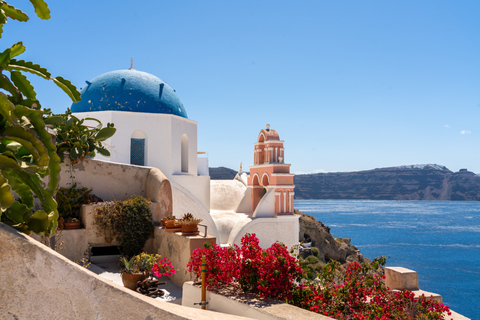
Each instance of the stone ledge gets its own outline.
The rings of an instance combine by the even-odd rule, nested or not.
[[[208,300],[207,310],[215,311],[225,313],[230,315],[234,315],[256,319],[267,320],[295,320],[299,319],[306,320],[331,320],[332,318],[305,310],[294,306],[271,299],[262,298],[254,294],[250,294],[227,288],[222,290],[207,291],[207,302]],[[200,308],[200,306],[194,304],[200,302],[201,298],[201,286],[194,284],[191,280],[183,284],[182,306],[194,308]]]
[[[400,290],[404,289],[412,291],[419,290],[418,279],[418,275],[415,271],[401,267],[385,267],[385,274],[386,278],[385,282],[386,286],[393,290]]]
[[[170,278],[172,282],[181,287],[185,281],[194,280],[194,276],[190,273],[187,272],[187,264],[193,251],[199,248],[203,248],[205,242],[216,243],[216,238],[210,235],[204,237],[203,234],[192,236],[182,236],[180,232],[168,232],[164,229],[156,227],[154,231],[154,240],[153,247],[156,253],[160,254],[163,257],[168,257],[176,270],[176,273]]]

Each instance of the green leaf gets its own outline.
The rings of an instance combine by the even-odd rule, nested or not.
[[[72,148],[70,151],[70,158],[74,160],[77,159],[78,156],[75,150],[75,148]]]
[[[42,19],[46,20],[50,19],[50,11],[45,1],[41,0],[30,0],[35,9],[35,11],[38,17]]]
[[[16,200],[12,205],[6,212],[7,216],[13,220],[18,223],[22,223],[25,222],[23,218],[25,214],[29,213],[32,210],[29,208],[24,204],[20,203]]]
[[[4,170],[6,169],[21,170],[21,168],[17,161],[13,160],[13,159],[2,154],[0,154],[0,169]]]
[[[79,102],[81,99],[80,93],[76,88],[70,81],[65,79],[61,77],[56,77],[52,79],[69,97],[70,97],[73,102]]]
[[[11,55],[11,49],[9,48],[0,53],[0,67],[4,69],[7,67],[11,59],[10,53]]]
[[[107,127],[102,129],[97,133],[96,138],[96,140],[103,141],[109,138],[115,134],[116,130],[115,128],[111,127]]]
[[[36,93],[33,86],[31,84],[27,77],[21,73],[17,71],[11,71],[11,80],[24,96],[30,99],[36,99]]]
[[[11,191],[10,185],[8,184],[6,179],[0,175],[0,207],[2,207],[3,212],[3,208],[7,208],[11,206],[12,205],[14,201],[14,197]]]
[[[37,210],[34,214],[26,219],[25,219],[29,228],[34,232],[38,234],[43,232],[48,229],[50,223],[48,215],[45,211],[41,210]]]
[[[3,10],[4,14],[8,17],[15,20],[24,22],[29,20],[29,16],[20,10],[6,3],[2,3],[0,6],[0,9]]]
[[[44,119],[45,124],[47,124],[55,126],[60,126],[63,122],[63,117],[59,115],[53,115]]]
[[[24,52],[26,48],[25,47],[21,41],[11,47],[11,51],[10,58],[12,58],[19,55]]]
[[[101,120],[100,122],[99,120],[95,118],[91,118],[87,117],[87,118],[82,119],[84,120],[95,121],[99,124],[101,124]]]
[[[15,106],[11,103],[5,95],[4,93],[0,92],[0,115],[5,119],[10,122],[16,121],[16,117],[13,111],[14,109],[15,111]]]
[[[11,59],[9,64],[5,69],[10,71],[13,70],[28,72],[34,74],[43,78],[47,80],[50,80],[51,75],[46,69],[41,67],[37,64],[35,64],[29,61]]]
[[[5,170],[4,175],[13,191],[20,197],[22,203],[29,208],[33,208],[33,195],[28,186],[22,182],[17,179],[16,175],[12,174],[14,172],[10,170]],[[18,221],[21,222],[23,221]]]
[[[2,74],[0,76],[0,88],[5,90],[9,92],[11,94],[15,101],[17,101],[21,99],[21,95],[20,94],[15,86],[6,75]]]
[[[36,138],[34,134],[27,130],[22,127],[8,127],[3,131],[4,138],[15,141],[19,143],[29,151],[33,156],[35,161],[38,166],[47,166],[49,161],[48,152],[47,150],[40,140]]]
[[[103,156],[108,157],[110,157],[110,152],[107,150],[103,148],[97,147],[97,149],[95,150],[99,151],[97,152]]]

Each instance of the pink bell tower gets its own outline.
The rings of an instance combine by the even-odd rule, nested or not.
[[[262,129],[259,134],[258,140],[254,145],[254,165],[250,167],[250,174],[248,178],[248,185],[252,190],[251,198],[252,200],[252,212],[254,212],[263,197],[270,189],[274,188],[275,198],[275,215],[289,215],[294,214],[294,174],[290,174],[290,164],[284,164],[284,141],[280,140],[277,131],[271,129],[268,123],[266,129]]]

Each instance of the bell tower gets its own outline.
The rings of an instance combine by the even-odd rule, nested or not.
[[[275,198],[275,215],[287,215],[294,214],[294,174],[290,174],[290,164],[284,164],[284,141],[280,140],[277,131],[270,129],[270,125],[266,124],[266,129],[262,129],[259,134],[257,142],[254,145],[254,165],[250,167],[250,175],[248,178],[248,186],[251,187],[252,211],[254,213],[263,196],[271,189],[274,189]]]

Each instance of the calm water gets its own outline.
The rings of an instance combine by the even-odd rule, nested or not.
[[[374,201],[352,200],[295,200],[295,208],[314,217],[331,228],[331,233],[336,236],[352,239],[352,244],[358,248],[365,257],[372,259],[378,256],[389,256],[386,266],[399,266],[414,270],[418,273],[420,289],[440,294],[443,298],[444,303],[457,312],[471,318],[480,319],[480,202],[426,201]]]

